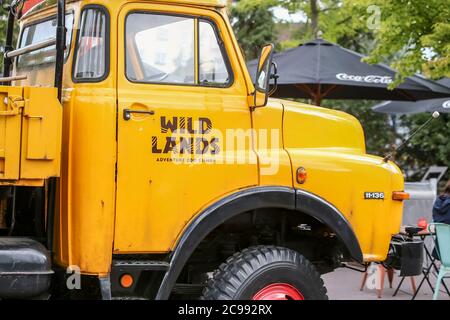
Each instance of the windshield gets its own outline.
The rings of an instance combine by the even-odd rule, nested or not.
[[[56,17],[52,17],[52,18],[25,26],[20,37],[19,48],[38,43],[50,39],[55,38],[57,23]],[[27,69],[46,64],[55,63],[56,51],[55,46],[45,48],[20,56],[17,61],[17,69]],[[73,12],[66,15],[66,26],[67,30],[65,58],[68,56],[71,43],[74,18]]]

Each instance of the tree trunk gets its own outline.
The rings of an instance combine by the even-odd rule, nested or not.
[[[311,17],[311,22],[312,34],[314,39],[317,39],[319,35],[319,25],[318,27],[319,19],[319,12],[318,7],[317,0],[310,0]]]

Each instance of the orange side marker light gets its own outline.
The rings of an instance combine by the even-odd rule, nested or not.
[[[300,184],[304,184],[306,182],[307,178],[307,172],[305,168],[301,167],[300,166],[297,170],[296,178],[298,183]]]
[[[410,198],[410,194],[406,192],[402,191],[395,191],[394,193],[393,191],[392,199],[398,201],[402,201],[411,199]]]
[[[120,283],[123,288],[130,288],[133,284],[134,281],[132,276],[129,274],[123,274],[120,279]]]

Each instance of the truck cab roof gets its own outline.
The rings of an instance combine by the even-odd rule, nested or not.
[[[181,4],[212,7],[218,8],[222,8],[226,6],[226,0],[162,0],[158,1],[152,0],[147,0],[144,2],[170,3],[168,4]],[[29,16],[36,12],[46,8],[56,6],[56,0],[28,0],[26,2],[24,16]],[[81,2],[84,0],[66,0],[66,3],[75,2]],[[137,2],[137,0],[123,0],[123,2]],[[105,2],[110,2],[107,0],[103,0]],[[102,3],[102,0],[98,1]]]

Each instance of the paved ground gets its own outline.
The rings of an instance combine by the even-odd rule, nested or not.
[[[363,274],[359,272],[344,268],[341,268],[331,273],[324,275],[323,278],[328,291],[329,300],[378,300],[376,290],[365,287],[362,293],[359,289],[361,284]],[[392,296],[400,279],[397,274],[394,277],[393,289],[390,289],[387,278],[385,280],[385,285],[382,298],[384,300],[410,300],[412,297],[411,281],[407,278],[403,283],[401,289],[395,298]],[[419,300],[432,300],[432,292],[427,283],[425,282],[420,291],[416,299]],[[442,300],[450,300],[448,296],[445,292],[441,292],[439,299]],[[416,285],[418,286],[423,276],[416,277]],[[450,290],[450,279],[446,279],[446,283]],[[432,283],[434,287],[436,281],[434,277],[432,277]]]

